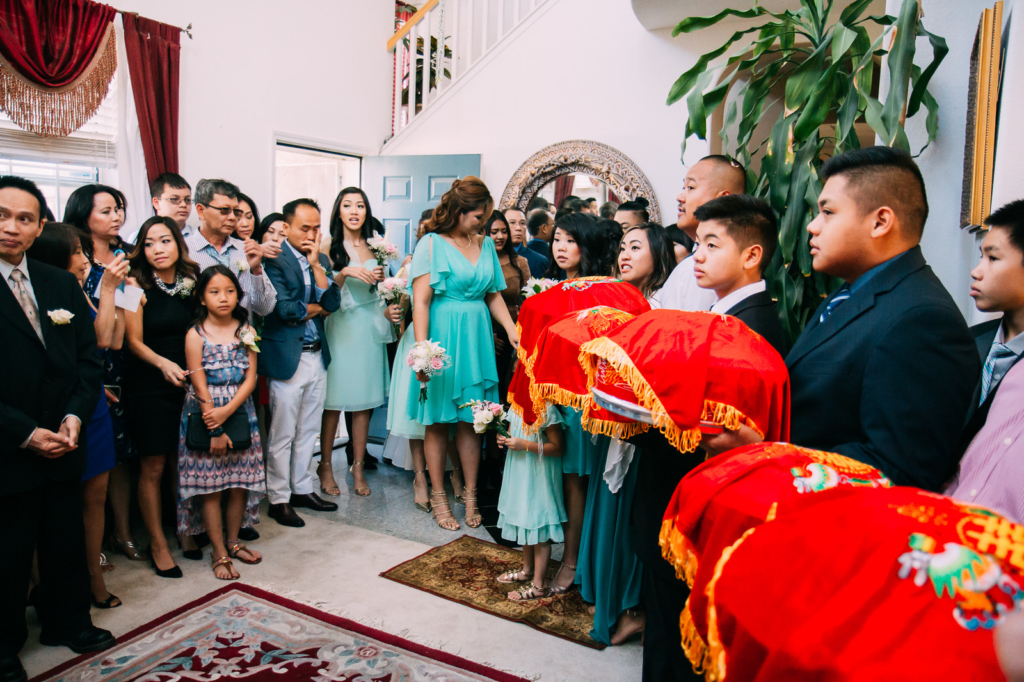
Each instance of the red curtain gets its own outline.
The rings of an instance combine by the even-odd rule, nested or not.
[[[148,177],[150,182],[164,172],[178,172],[179,71],[180,55],[180,29],[133,14],[123,13],[126,51],[133,92],[139,121]]]
[[[609,186],[607,191],[607,195],[608,201],[614,202],[617,204],[622,203],[617,196],[610,186]]]
[[[556,209],[561,208],[562,203],[566,198],[572,194],[574,183],[574,175],[568,174],[557,177],[555,181],[555,200],[554,202]]]
[[[22,76],[33,83],[52,88],[67,87],[85,73],[99,48],[104,46],[115,11],[112,7],[84,0],[0,0],[0,55]]]

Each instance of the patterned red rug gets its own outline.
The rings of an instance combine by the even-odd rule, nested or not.
[[[318,610],[244,584],[228,585],[118,638],[116,646],[108,651],[80,656],[29,681],[114,682],[169,680],[189,680],[205,682],[220,679],[244,679],[250,682],[467,682],[471,681],[522,682],[526,680]]]

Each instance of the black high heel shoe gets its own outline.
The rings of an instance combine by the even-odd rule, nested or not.
[[[157,566],[150,546],[149,550],[151,565],[158,577],[175,579],[182,578],[183,574],[179,566],[176,565],[169,569],[163,570],[159,569]]]
[[[188,550],[183,550],[183,554],[184,558],[195,561],[199,561],[203,560],[203,550],[198,547],[197,548]],[[178,541],[179,550],[183,548],[183,546],[179,536]]]

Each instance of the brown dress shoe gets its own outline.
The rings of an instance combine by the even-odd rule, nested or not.
[[[326,501],[321,498],[315,493],[309,493],[304,495],[292,494],[290,501],[291,507],[310,509],[316,511],[326,512],[337,511],[338,507],[336,503]]]
[[[270,504],[268,512],[268,516],[276,521],[281,525],[289,527],[303,527],[305,524],[304,520],[296,513],[292,505],[288,503]]]

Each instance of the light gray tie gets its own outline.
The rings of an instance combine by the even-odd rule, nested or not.
[[[27,317],[29,322],[39,337],[43,342],[43,336],[39,317],[38,308],[35,300],[29,293],[24,282],[25,276],[22,271],[15,269],[10,276],[11,287],[14,295]]]

